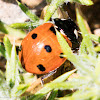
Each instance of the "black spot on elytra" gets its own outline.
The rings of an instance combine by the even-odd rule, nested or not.
[[[62,55],[64,54],[62,53],[59,54]],[[60,58],[64,58],[61,56],[60,56]]]
[[[39,67],[37,68],[41,71],[45,71],[45,67],[41,64],[40,64],[36,66]]]
[[[53,26],[49,29],[56,35],[56,32]]]
[[[51,52],[52,50],[52,49],[49,45],[45,45],[44,50],[45,48],[47,52]]]
[[[31,39],[36,39],[37,38],[37,34],[35,33],[33,33],[31,37],[33,38]]]

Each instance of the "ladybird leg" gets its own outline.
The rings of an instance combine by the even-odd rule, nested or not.
[[[43,88],[44,82],[42,78],[41,76],[41,84]]]
[[[47,74],[42,76],[41,79],[41,83],[43,87],[43,85],[45,80],[49,77],[56,73],[57,69],[54,70]]]
[[[49,77],[55,73],[56,73],[57,69],[54,70],[47,74],[42,76],[41,78],[42,80]]]

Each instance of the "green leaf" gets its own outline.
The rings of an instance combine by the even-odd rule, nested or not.
[[[0,42],[0,57],[1,55],[5,57],[6,57],[5,54],[5,48]]]
[[[74,82],[63,82],[57,83],[59,82],[55,83],[52,83],[47,85],[47,88],[51,88],[53,91],[53,89],[57,89],[58,91],[58,89],[63,90],[72,89],[76,89],[81,86],[85,84],[81,82],[77,82],[73,81]]]
[[[80,46],[79,53],[80,55],[85,54],[87,54],[86,50],[87,52],[86,47],[84,40],[85,39],[83,39]]]
[[[45,95],[40,93],[40,94],[30,96],[28,99],[29,100],[44,100]]]
[[[37,26],[39,26],[34,23],[30,22],[27,22],[23,23],[14,23],[10,25],[9,26],[13,28],[20,29],[27,29],[32,28],[33,29],[37,27]]]
[[[11,44],[7,36],[4,37],[4,42],[6,53],[6,57],[9,61],[10,60],[11,52],[12,45]]]
[[[20,81],[21,83],[19,72],[17,64],[16,66],[15,79],[15,83],[12,89],[11,90],[11,97],[13,98],[14,97],[18,97],[17,94],[17,89],[18,91],[17,86],[18,88]]]
[[[65,56],[66,54],[68,58],[74,60],[76,58],[68,44],[64,38],[57,29],[56,31],[56,35],[59,43],[64,54]]]
[[[7,66],[6,71],[6,76],[7,84],[9,84],[11,88],[15,85],[15,80],[16,76],[15,78],[16,70],[16,62],[17,58],[15,46],[14,44],[11,51],[11,56],[9,61],[7,58],[7,64],[6,68]]]
[[[32,22],[26,22],[24,23],[14,23],[9,25],[10,27],[18,29],[24,29],[35,28],[36,26],[33,27],[32,24]]]
[[[96,55],[96,51],[95,53],[94,48],[91,40],[88,32],[89,32],[86,25],[87,22],[86,21],[83,17],[80,11],[79,10],[78,6],[76,9],[76,14],[77,20],[80,30],[81,30],[84,41],[84,42],[89,53],[91,55],[95,57]]]
[[[94,41],[100,43],[100,36],[94,35],[95,34],[90,34],[90,38]]]
[[[53,82],[62,82],[69,78],[69,76],[73,74],[76,70],[77,69],[67,72],[64,74],[55,79]]]
[[[19,76],[18,67],[18,62],[19,64],[17,56],[16,51],[15,45],[12,46],[8,38],[5,36],[4,39],[4,43],[6,51],[7,58],[6,56],[7,60],[6,67],[6,80],[7,84],[8,84],[12,90],[13,87],[18,85],[20,80]]]
[[[49,1],[51,2],[47,9],[46,14],[44,18],[44,22],[47,22],[51,17],[60,5],[62,5],[65,1],[66,3],[71,2],[75,2],[79,3],[83,5],[92,5],[94,3],[90,0],[51,0],[53,1]],[[46,1],[49,2],[48,0]]]
[[[48,99],[49,100],[54,100],[58,93],[58,90],[53,90],[50,95]]]
[[[31,84],[20,84],[17,88],[16,96],[17,94],[17,96],[21,96],[27,89],[30,85]]]
[[[40,20],[38,21],[34,23],[35,22],[31,22],[19,23],[14,23],[9,25],[10,27],[18,29],[28,29],[32,28],[33,29],[42,24],[43,22],[43,20]]]
[[[38,21],[39,19],[35,14],[30,11],[27,7],[22,4],[17,0],[17,2],[22,11],[34,22]]]
[[[6,82],[8,87],[9,85],[9,94],[11,98],[16,97],[17,86],[18,86],[20,81],[19,72],[18,67],[19,69],[19,62],[16,51],[15,45],[13,43],[13,47],[11,44],[8,38],[5,36],[4,39],[4,43],[6,51],[6,57],[7,61],[6,66]]]
[[[6,34],[10,34],[9,35],[21,38],[24,38],[26,36],[25,32],[21,30],[15,29],[12,28],[0,21],[0,31]]]
[[[49,83],[44,86],[41,90],[36,93],[31,97],[30,96],[30,100],[33,100],[31,99],[36,100],[40,100],[41,98],[45,98],[44,97],[48,92],[52,90],[52,88],[51,87],[47,87],[49,86],[47,85],[57,82],[57,83],[65,81],[70,75],[76,71],[77,70],[73,70],[68,72],[67,72],[64,74],[60,76],[56,79],[53,81],[52,82],[52,83]]]
[[[10,67],[10,74],[11,72],[10,77],[11,75],[10,84],[14,85],[12,87],[14,86],[16,78],[15,75],[16,77],[16,66],[17,62],[16,64],[17,58],[17,57],[15,45],[13,45],[11,52]]]
[[[44,18],[44,22],[47,22],[51,17],[59,6],[63,4],[65,0],[52,0],[50,5],[48,6],[45,17]]]
[[[100,55],[98,55],[98,57],[95,69],[95,75],[97,79],[99,82],[100,80],[98,80],[98,79],[100,76]]]
[[[6,98],[10,98],[9,92],[9,88],[6,83],[5,76],[4,78],[4,74],[0,69],[0,100],[4,100],[4,98],[8,97]]]
[[[56,33],[58,41],[64,54],[63,58],[64,57],[65,57],[73,63],[76,68],[80,71],[81,71],[81,73],[92,75],[92,70],[89,69],[90,67],[89,68],[88,63],[84,62],[84,58],[81,56],[79,56],[73,53],[71,49],[65,39],[60,33],[60,31],[59,33],[56,29]]]
[[[79,100],[81,97],[81,100],[90,100],[91,98],[95,93],[93,90],[87,91],[89,90],[86,91],[82,90],[84,91],[80,90],[78,91],[76,91],[72,96],[60,98],[57,100]]]

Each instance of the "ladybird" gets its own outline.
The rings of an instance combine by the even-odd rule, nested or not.
[[[45,24],[41,25],[34,29],[30,32],[27,35],[23,40],[21,44],[20,50],[19,53],[19,58],[24,69],[28,72],[36,74],[45,74],[58,68],[59,67],[65,62],[66,58],[60,57],[61,53],[62,55],[63,53],[59,44],[57,40],[56,33],[54,28],[54,24],[50,23],[43,23]],[[68,43],[70,47],[72,47],[72,43],[70,39],[69,38],[66,34],[62,34]],[[55,21],[55,23],[56,21],[55,26],[57,22],[58,24],[58,19],[56,19]]]

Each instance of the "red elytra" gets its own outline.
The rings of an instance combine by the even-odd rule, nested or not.
[[[21,44],[21,48],[22,48],[20,52],[19,53],[19,58],[23,67],[24,67],[26,71],[31,73],[38,74],[44,74],[49,73],[49,72],[54,70],[59,67],[64,63],[66,59],[65,58],[61,58],[60,55],[62,52],[61,48],[59,44],[56,36],[55,33],[50,30],[50,29],[55,26],[51,23],[46,23],[44,24],[39,26],[33,30],[29,33],[28,34],[23,40]],[[64,35],[64,39],[65,38],[69,45],[69,46],[73,46],[72,45],[71,41],[67,38],[68,37]]]

